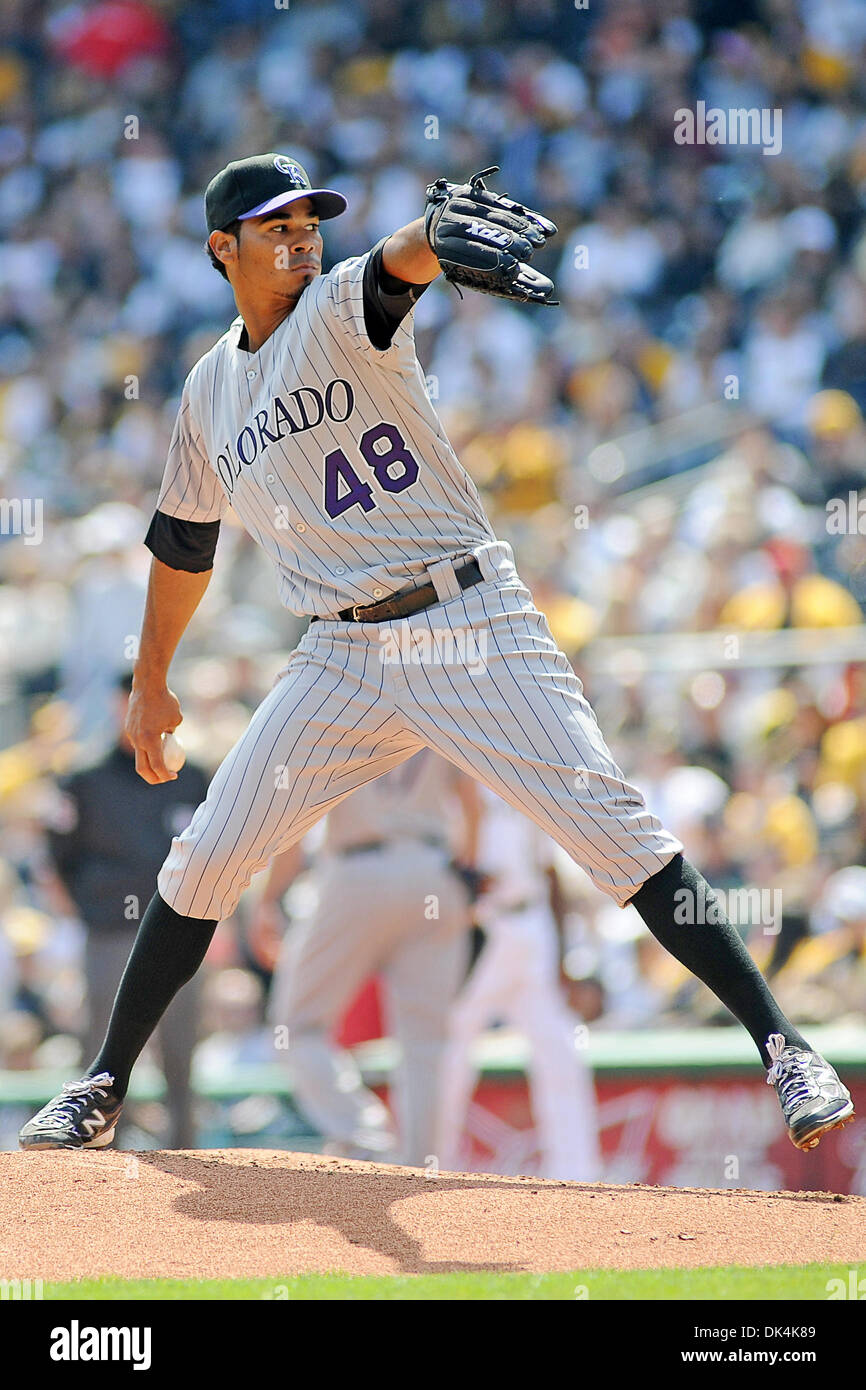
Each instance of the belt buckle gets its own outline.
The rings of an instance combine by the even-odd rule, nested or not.
[[[368,617],[364,619],[363,614],[369,614],[371,610],[378,608],[388,601],[387,598],[371,604],[357,604],[351,606],[352,621],[378,621]]]

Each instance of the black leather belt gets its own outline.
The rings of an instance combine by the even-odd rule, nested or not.
[[[380,602],[368,605],[356,605],[341,611],[336,615],[337,620],[348,622],[383,622],[410,616],[440,602],[433,582],[429,581],[421,585],[399,590]],[[478,561],[474,557],[463,565],[454,569],[454,573],[461,590],[465,591],[481,581],[483,577]],[[318,617],[312,617],[311,622],[319,621]]]

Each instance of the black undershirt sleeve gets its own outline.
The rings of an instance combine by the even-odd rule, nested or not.
[[[221,521],[202,522],[181,520],[157,510],[152,518],[144,543],[159,560],[171,568],[199,573],[212,569]]]
[[[371,342],[376,349],[384,350],[391,346],[394,332],[402,320],[426,288],[428,284],[411,284],[391,275],[384,270],[382,263],[382,249],[389,237],[384,237],[373,248],[366,263],[363,280],[363,295],[365,326]]]

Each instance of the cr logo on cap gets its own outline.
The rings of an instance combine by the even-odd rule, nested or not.
[[[302,172],[297,164],[293,163],[287,156],[279,155],[274,158],[274,165],[278,171],[289,177],[294,181],[303,186],[305,182]]]

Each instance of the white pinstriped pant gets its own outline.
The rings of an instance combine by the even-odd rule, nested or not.
[[[174,841],[156,881],[161,896],[180,914],[208,920],[229,917],[254,873],[304,835],[328,810],[364,783],[388,771],[427,744],[531,818],[569,853],[596,885],[622,906],[683,847],[647,808],[641,793],[627,782],[608,750],[580,683],[515,570],[509,545],[497,542],[476,552],[484,581],[461,594],[449,563],[439,563],[429,572],[443,601],[397,624],[359,624],[328,620],[312,623],[243,734],[221,764],[188,827]]]

